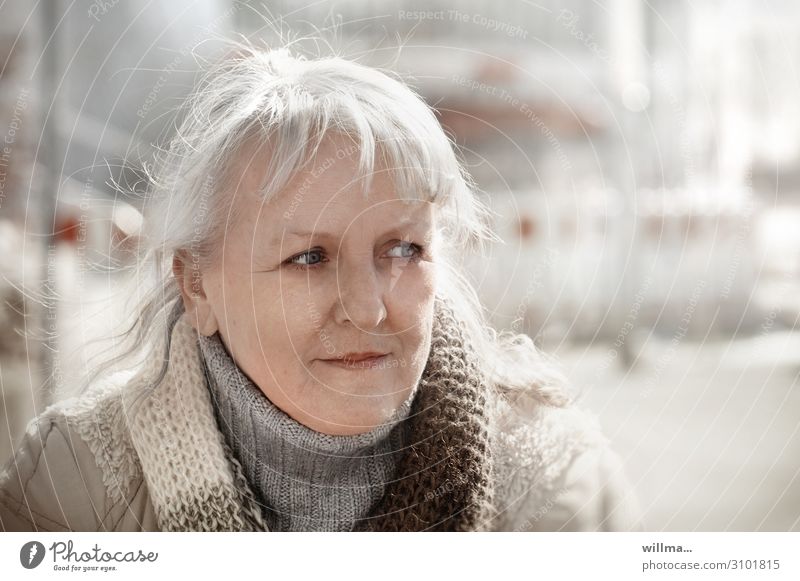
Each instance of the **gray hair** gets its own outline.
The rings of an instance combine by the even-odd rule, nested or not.
[[[132,326],[120,335],[124,344],[122,352],[100,368],[107,370],[123,362],[160,356],[164,363],[158,382],[166,371],[171,329],[183,308],[178,284],[170,269],[175,252],[190,250],[202,261],[212,257],[232,211],[230,198],[219,194],[244,143],[274,144],[262,190],[266,199],[282,189],[314,156],[324,136],[333,131],[349,136],[357,148],[359,172],[366,196],[378,155],[402,198],[435,203],[441,248],[434,260],[440,268],[438,293],[451,301],[462,319],[488,381],[499,389],[533,397],[537,401],[557,405],[567,403],[563,378],[528,336],[507,331],[498,334],[485,320],[484,309],[471,282],[459,271],[458,258],[496,238],[488,225],[490,211],[475,194],[476,188],[432,110],[419,95],[393,73],[335,56],[309,59],[286,48],[266,50],[238,44],[232,54],[208,68],[184,106],[173,138],[162,148],[149,173],[152,182],[146,205],[147,227],[143,238],[137,285],[149,284]],[[153,353],[154,345],[166,346],[165,352]]]

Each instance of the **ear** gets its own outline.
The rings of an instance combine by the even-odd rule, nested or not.
[[[210,336],[218,331],[218,323],[211,304],[205,292],[203,274],[198,260],[192,258],[191,254],[184,250],[178,250],[173,257],[173,273],[179,286],[186,313],[191,324],[201,335]]]

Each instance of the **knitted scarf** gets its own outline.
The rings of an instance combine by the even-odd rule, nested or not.
[[[119,395],[106,397],[100,402],[87,397],[79,407],[85,408],[74,423],[104,470],[104,482],[113,500],[122,502],[137,474],[144,475],[161,531],[268,531],[260,506],[239,463],[219,429],[204,375],[197,334],[177,310],[172,328],[167,372],[158,379],[159,360],[155,359]],[[354,523],[354,531],[457,531],[490,530],[496,511],[493,505],[495,474],[489,439],[496,436],[490,425],[491,408],[496,400],[482,373],[463,323],[449,302],[437,296],[435,301],[431,348],[408,419],[409,445],[397,460],[395,476],[386,483],[385,492],[368,513]],[[120,422],[128,425],[128,436],[114,431]]]
[[[494,489],[489,437],[488,386],[475,360],[474,348],[468,341],[465,329],[451,305],[436,297],[430,356],[420,381],[419,392],[412,407],[410,419],[411,442],[406,454],[399,462],[395,479],[388,484],[385,494],[367,517],[356,523],[355,531],[459,531],[486,530],[493,514]]]
[[[488,387],[476,363],[473,346],[468,342],[464,327],[448,302],[436,297],[430,354],[410,414],[410,444],[398,463],[394,479],[388,483],[384,494],[365,518],[356,521],[353,531],[470,531],[489,530],[491,518],[494,514],[494,490],[489,436]],[[239,465],[235,460],[232,465],[238,470],[237,479],[245,501],[250,502],[249,513],[259,512]]]

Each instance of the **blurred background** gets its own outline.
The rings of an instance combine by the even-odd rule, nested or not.
[[[435,108],[495,215],[494,227],[504,241],[464,260],[496,327],[527,333],[562,366],[584,405],[598,416],[637,493],[647,530],[800,530],[800,333],[800,6],[790,1],[702,0],[438,1],[337,2],[200,0],[192,1],[44,0],[0,5],[0,293],[0,457],[9,457],[27,422],[46,405],[76,392],[98,347],[90,339],[105,336],[130,315],[123,291],[142,222],[140,194],[148,187],[141,167],[172,128],[172,113],[193,84],[199,60],[215,54],[212,38],[239,33],[255,40],[321,34],[343,55],[397,71]]]

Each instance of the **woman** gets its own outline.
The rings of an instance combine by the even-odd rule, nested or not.
[[[404,84],[377,70],[338,58],[305,60],[284,49],[265,52],[245,47],[209,71],[188,101],[177,134],[165,150],[154,176],[145,264],[157,274],[121,357],[103,368],[101,378],[115,366],[145,362],[129,381],[98,381],[80,398],[54,405],[32,423],[22,445],[0,480],[0,519],[5,530],[258,530],[409,531],[432,530],[624,530],[636,527],[638,517],[619,464],[594,423],[569,404],[558,377],[526,336],[494,333],[486,324],[474,290],[456,268],[466,249],[493,236],[485,227],[485,213],[431,109]]]

